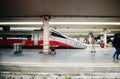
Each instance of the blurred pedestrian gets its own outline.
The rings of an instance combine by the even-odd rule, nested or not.
[[[113,58],[120,60],[118,59],[120,58],[118,58],[120,53],[120,34],[119,33],[115,33],[115,35],[113,41],[113,48],[114,46],[116,50],[114,54],[113,53]]]
[[[51,46],[50,50],[50,54],[55,55],[56,54],[56,50],[54,46]]]
[[[96,41],[93,35],[91,38],[91,46],[92,44],[91,48],[91,52],[95,53],[96,52],[95,47]]]

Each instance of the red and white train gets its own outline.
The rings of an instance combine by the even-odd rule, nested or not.
[[[0,31],[0,47],[12,47],[14,43],[22,43],[24,47],[42,47],[43,45],[43,30],[41,29],[42,30],[30,31],[6,31],[8,32],[4,31]],[[49,36],[50,42],[49,41],[50,45],[51,46],[55,46],[65,48],[83,48],[81,49],[87,48],[87,45],[79,41],[73,39],[54,29],[50,28],[49,30],[50,34]]]

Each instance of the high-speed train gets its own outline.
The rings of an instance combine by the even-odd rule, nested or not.
[[[10,31],[4,32],[6,31],[0,31],[0,47],[12,47],[14,43],[22,43],[24,47],[42,47],[43,45],[43,29],[39,30],[29,31]],[[87,45],[79,41],[73,39],[69,37],[55,29],[51,28],[49,30],[50,35],[49,33],[49,40],[50,40],[49,42],[50,46],[53,46],[61,48],[83,48],[81,49],[87,48]]]

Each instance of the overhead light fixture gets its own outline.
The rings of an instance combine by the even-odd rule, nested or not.
[[[44,23],[42,22],[0,22],[0,25],[42,25]]]
[[[51,25],[60,25],[58,24],[63,25],[120,25],[120,22],[50,22]]]
[[[11,28],[10,30],[33,30],[40,29],[42,28],[32,27],[14,27],[16,28],[12,27]]]
[[[50,25],[120,25],[120,22],[49,22]],[[44,23],[42,22],[0,22],[0,25],[42,25]]]

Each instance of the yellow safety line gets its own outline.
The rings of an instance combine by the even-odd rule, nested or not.
[[[0,65],[7,65],[20,66],[30,66],[43,67],[120,67],[120,63],[40,63],[26,62],[0,62]]]

